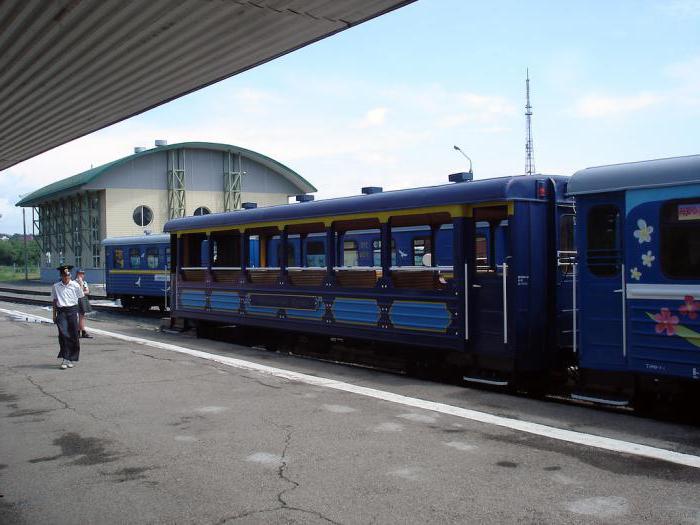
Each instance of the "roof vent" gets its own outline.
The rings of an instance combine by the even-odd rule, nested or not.
[[[468,182],[473,180],[473,172],[459,172],[455,173],[449,175],[448,178],[450,182],[460,183],[463,182]]]
[[[141,146],[136,146],[138,147],[134,147],[134,152],[135,154],[140,153],[146,150],[148,148]]]
[[[361,190],[362,194],[369,195],[373,194],[380,193],[384,190],[383,189],[382,187],[369,186],[371,187],[363,187]]]
[[[167,140],[160,139],[156,139],[155,141],[155,145],[156,147],[160,147],[167,146],[168,143]]]
[[[241,206],[242,206],[243,209],[248,210],[257,208],[257,203],[253,202],[243,202]]]
[[[296,201],[301,203],[304,202],[310,202],[314,200],[314,196],[313,195],[305,194],[301,194],[303,195],[298,195],[295,197]]]

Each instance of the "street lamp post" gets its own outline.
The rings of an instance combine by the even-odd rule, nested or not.
[[[473,173],[472,166],[472,160],[456,145],[453,146],[454,150],[459,151],[469,162],[469,173],[471,174]]]

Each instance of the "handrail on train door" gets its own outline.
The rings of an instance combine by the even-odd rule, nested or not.
[[[508,313],[507,308],[508,304],[507,293],[507,282],[508,264],[504,261],[502,265],[496,265],[502,267],[503,291],[503,328],[504,332],[503,339],[504,344],[508,344]]]

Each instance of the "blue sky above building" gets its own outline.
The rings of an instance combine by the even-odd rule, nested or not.
[[[377,185],[392,189],[446,182],[448,173],[466,170],[466,160],[451,148],[456,143],[473,159],[476,178],[523,173],[525,161],[524,85],[526,67],[531,77],[535,163],[538,172],[563,175],[593,165],[700,153],[700,0],[657,1],[501,2],[492,3],[451,0],[420,0],[415,3],[222,82],[31,159],[0,173],[0,232],[21,232],[21,211],[13,206],[20,194],[131,153],[134,146],[153,146],[153,140],[225,142],[257,151],[286,164],[319,187],[318,197],[358,194],[361,186]]]

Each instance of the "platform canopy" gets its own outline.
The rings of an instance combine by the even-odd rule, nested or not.
[[[407,4],[414,0],[107,0],[0,0],[0,170],[64,143],[147,110]]]

